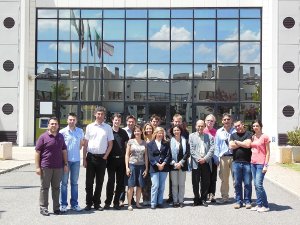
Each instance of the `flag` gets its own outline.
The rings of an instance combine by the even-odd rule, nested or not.
[[[110,55],[111,57],[114,53],[114,46],[108,43],[104,42],[103,43],[103,51]]]
[[[90,47],[90,51],[92,56],[93,56],[92,45],[92,41],[91,43],[92,38],[91,37],[91,33],[89,23],[89,21],[87,21],[88,29],[88,35]]]
[[[71,22],[70,20],[71,26],[72,24],[75,28],[79,37],[80,34],[79,29],[76,23],[75,15],[73,10],[71,10],[71,15],[70,13],[71,17]]]
[[[95,46],[97,47],[97,51],[98,57],[100,60],[102,53],[102,40],[100,36],[96,30],[95,29],[95,34],[96,38],[94,39],[96,39]]]
[[[84,24],[82,19],[81,22],[81,31],[80,35],[81,43],[81,49],[83,49],[84,45]]]

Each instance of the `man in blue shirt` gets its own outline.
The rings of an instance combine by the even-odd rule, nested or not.
[[[60,201],[61,206],[60,208],[61,212],[66,212],[68,203],[67,199],[68,187],[69,173],[70,175],[71,189],[71,197],[70,201],[71,209],[78,212],[82,210],[78,204],[78,180],[80,168],[80,151],[84,143],[84,134],[82,129],[75,126],[77,122],[77,117],[75,113],[69,113],[67,121],[68,126],[59,131],[64,137],[65,143],[67,147],[68,159],[68,163],[69,171],[63,174],[63,177],[61,183],[61,203]]]

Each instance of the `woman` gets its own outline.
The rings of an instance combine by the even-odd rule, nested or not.
[[[139,125],[135,125],[132,132],[132,139],[129,140],[127,144],[125,159],[126,169],[126,174],[128,177],[128,210],[131,211],[133,210],[131,203],[133,192],[134,187],[136,187],[136,208],[142,208],[139,202],[140,202],[142,187],[144,187],[144,179],[148,172],[148,156],[147,152],[146,143],[142,138],[142,130]]]
[[[190,155],[190,148],[187,140],[181,135],[183,130],[179,125],[175,125],[170,129],[170,133],[172,137],[170,141],[171,155],[171,161],[170,165],[172,166],[171,169],[172,190],[173,202],[173,207],[177,207],[180,206],[181,208],[185,205],[183,204],[184,198],[185,188],[186,172],[188,169],[188,159]]]
[[[255,120],[252,124],[252,126],[254,133],[252,137],[251,149],[252,153],[251,160],[251,167],[253,179],[257,197],[256,203],[256,207],[252,208],[251,211],[265,212],[269,211],[269,207],[265,190],[263,184],[264,177],[268,169],[268,164],[270,156],[270,140],[267,135],[262,133],[262,128],[263,126],[261,120]]]
[[[145,178],[145,185],[142,189],[143,201],[143,205],[146,206],[150,205],[151,195],[151,181],[150,174],[148,173]],[[152,139],[152,137],[154,130],[153,126],[149,123],[146,123],[143,128],[143,138],[148,144]],[[149,161],[148,164],[149,165]],[[149,168],[149,166],[147,167]]]
[[[156,209],[156,207],[163,208],[163,196],[165,187],[165,183],[167,175],[170,170],[169,166],[170,160],[170,146],[168,142],[164,138],[165,130],[161,127],[157,127],[154,131],[153,138],[154,139],[147,144],[148,153],[150,164],[150,175],[152,184],[151,189],[151,209]]]

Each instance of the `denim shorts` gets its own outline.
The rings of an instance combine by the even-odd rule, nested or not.
[[[145,170],[145,165],[139,165],[129,164],[129,169],[130,167],[131,174],[128,178],[128,187],[142,187],[142,189],[145,185],[145,181],[142,174]]]

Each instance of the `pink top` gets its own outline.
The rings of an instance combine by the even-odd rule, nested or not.
[[[213,127],[210,131],[207,127],[205,127],[203,132],[207,134],[209,134],[213,136],[214,137],[215,137],[217,130],[214,128]]]
[[[270,143],[270,139],[267,135],[263,134],[258,138],[254,135],[252,137],[251,150],[252,152],[251,163],[256,164],[263,164],[265,163],[266,155],[266,144],[269,143]]]

